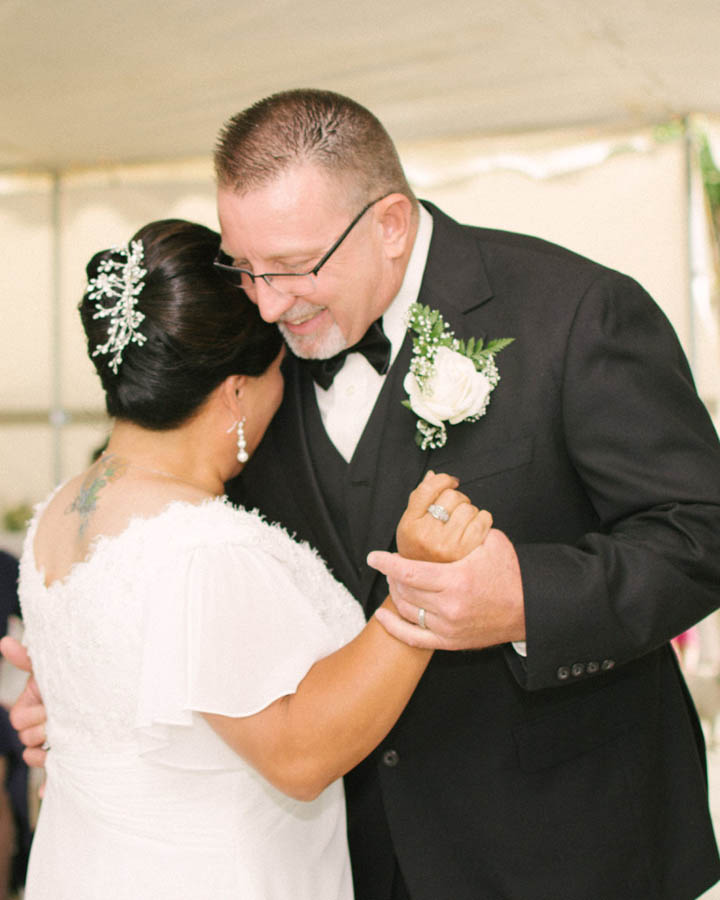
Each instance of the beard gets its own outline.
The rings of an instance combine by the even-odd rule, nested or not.
[[[347,348],[347,341],[338,324],[334,322],[320,334],[313,333],[305,335],[299,335],[291,331],[282,320],[276,323],[286,343],[293,354],[302,359],[327,359]],[[313,307],[300,308],[299,305],[292,308],[286,315],[287,320],[297,319],[311,312]]]

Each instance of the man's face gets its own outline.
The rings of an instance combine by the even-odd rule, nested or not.
[[[280,292],[258,277],[248,294],[266,321],[277,323],[292,351],[302,358],[327,358],[358,341],[372,322],[384,312],[399,287],[395,270],[385,251],[382,222],[376,206],[371,206],[316,275],[310,277],[311,291],[300,296]],[[347,185],[316,167],[307,165],[287,170],[271,183],[242,195],[223,188],[218,193],[218,210],[222,234],[222,248],[233,260],[233,264],[255,273],[306,272],[313,268],[361,210],[352,206]]]

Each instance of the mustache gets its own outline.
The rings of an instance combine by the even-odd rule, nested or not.
[[[279,324],[290,322],[315,314],[325,308],[324,306],[306,302],[297,303],[283,314],[281,318],[277,320]]]

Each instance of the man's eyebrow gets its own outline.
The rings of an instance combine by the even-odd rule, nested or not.
[[[298,251],[272,255],[266,258],[269,265],[278,264],[288,264],[288,260],[295,261],[298,265],[304,263],[310,263],[314,260],[321,257],[325,251],[324,247],[318,249]],[[233,260],[235,265],[239,267],[249,267],[250,263],[247,259],[239,256],[235,257],[221,246],[220,252]]]

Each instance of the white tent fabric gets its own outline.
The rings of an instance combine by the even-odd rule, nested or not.
[[[610,0],[598,5],[579,0],[383,0],[338,3],[334,0],[262,0],[171,0],[163,6],[135,0],[120,3],[89,0],[0,0],[0,169],[46,168],[53,170],[118,162],[161,160],[208,154],[220,122],[257,98],[290,86],[331,88],[354,97],[377,113],[397,141],[462,134],[515,132],[582,124],[635,127],[696,111],[720,114],[720,17],[716,0]]]

